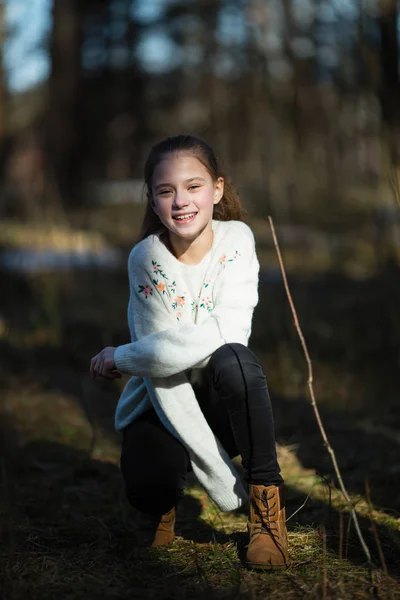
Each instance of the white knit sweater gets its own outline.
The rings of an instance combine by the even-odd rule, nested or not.
[[[152,405],[163,424],[187,448],[194,473],[209,495],[223,511],[235,510],[248,499],[241,481],[229,457],[209,426],[197,402],[187,371],[192,368],[192,375],[205,367],[214,351],[226,343],[238,342],[247,345],[250,336],[253,311],[258,301],[258,281],[259,265],[255,250],[254,236],[248,226],[239,221],[213,222],[214,240],[210,250],[199,265],[186,265],[177,260],[156,235],[151,235],[136,245],[131,251],[128,262],[130,297],[128,308],[128,321],[132,342],[118,347],[114,353],[117,370],[132,376],[125,387],[116,409],[115,426],[120,431]]]

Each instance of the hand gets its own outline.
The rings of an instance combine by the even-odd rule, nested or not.
[[[115,347],[106,347],[98,354],[91,359],[90,368],[90,376],[92,380],[99,376],[109,380],[113,380],[122,377],[121,373],[117,370],[114,360]]]

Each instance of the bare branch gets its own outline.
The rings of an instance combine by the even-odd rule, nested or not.
[[[389,181],[392,189],[393,195],[400,209],[400,169],[393,166],[389,174]]]
[[[300,326],[297,314],[288,285],[285,269],[276,235],[272,217],[268,216],[269,222],[275,247],[277,254],[286,293],[293,316],[296,330],[300,340],[308,367],[308,386],[312,405],[314,412],[325,446],[330,454],[334,469],[343,495],[349,507],[360,542],[369,564],[372,564],[370,552],[362,534],[359,524],[356,512],[344,484],[334,451],[328,439],[324,425],[323,425],[315,397],[313,385],[313,373],[312,364],[302,330]]]
[[[366,498],[368,506],[370,522],[371,522],[371,527],[375,540],[378,550],[379,556],[384,574],[387,576],[389,575],[384,555],[377,528],[374,520],[373,519],[373,505],[371,499],[369,483],[367,480],[365,483],[366,494]]]

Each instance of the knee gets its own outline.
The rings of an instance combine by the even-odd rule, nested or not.
[[[181,470],[172,469],[168,462],[161,464],[154,464],[150,461],[146,462],[140,459],[135,460],[124,450],[121,455],[120,464],[121,473],[125,484],[125,490],[126,496],[130,504],[137,510],[151,514],[163,514],[169,511],[172,507],[177,506],[184,493],[185,481],[184,464]]]
[[[248,352],[250,352],[248,348],[242,344],[238,343],[228,343],[218,348],[212,355],[210,359],[210,364],[212,368],[219,368],[227,366],[235,366],[240,359],[247,355]]]
[[[233,368],[237,368],[238,364],[244,365],[251,364],[255,364],[259,365],[258,359],[250,349],[241,343],[228,343],[217,349],[212,355],[210,359],[210,366],[212,370],[217,371]]]
[[[165,514],[179,503],[185,491],[170,487],[164,486],[156,484],[152,484],[144,486],[136,485],[129,481],[125,481],[125,485],[126,495],[129,502],[136,510],[150,514]]]
[[[261,377],[265,380],[260,363],[252,351],[244,345],[239,343],[230,343],[222,346],[214,352],[210,359],[210,367],[214,383],[221,379],[228,379],[233,385],[237,378],[243,379],[243,375],[248,380]]]

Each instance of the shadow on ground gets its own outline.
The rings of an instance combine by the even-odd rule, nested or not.
[[[161,555],[154,550],[138,548],[135,543],[135,516],[125,499],[121,475],[117,465],[92,459],[89,455],[59,444],[37,441],[21,446],[15,431],[3,420],[2,427],[1,470],[1,510],[2,516],[0,565],[2,597],[12,599],[89,598],[106,597],[115,598],[194,598],[215,597],[209,587],[196,576],[196,544],[206,544],[214,539],[215,531],[198,517],[202,509],[200,502],[191,497],[186,497],[180,509],[177,528],[183,540],[187,540],[187,563],[184,575],[174,565],[173,556]]]
[[[93,459],[88,452],[76,450],[63,444],[40,441],[25,444],[11,423],[2,418],[2,464],[3,546],[6,550],[1,559],[5,598],[73,598],[86,595],[116,597],[139,597],[144,588],[154,590],[154,597],[212,597],[213,589],[194,584],[198,562],[194,559],[185,570],[174,566],[173,553],[164,558],[151,553],[138,553],[134,543],[135,532],[134,521],[126,500],[117,464]],[[113,382],[88,382],[89,358],[105,346],[126,342],[125,307],[127,294],[125,273],[110,275],[106,283],[99,271],[87,282],[84,275],[64,281],[61,291],[47,279],[45,283],[54,305],[41,292],[39,280],[33,288],[25,278],[12,277],[8,296],[2,300],[3,317],[16,329],[32,328],[31,318],[52,326],[52,315],[59,315],[57,342],[18,343],[3,338],[0,342],[1,367],[0,381],[6,391],[10,375],[18,394],[34,382],[39,392],[49,390],[68,395],[83,411],[88,421],[115,444],[120,442],[113,425],[113,416],[120,389]],[[389,319],[380,314],[376,328],[345,352],[350,365],[365,374],[370,364],[377,368],[365,405],[361,410],[322,405],[321,414],[337,456],[349,492],[363,494],[368,479],[374,506],[398,518],[400,481],[397,425],[399,416],[387,394],[394,394],[396,377],[386,380],[386,387],[380,387],[386,372],[392,373],[397,359],[392,347],[396,336],[392,330],[381,357],[379,349],[390,327]],[[377,281],[363,287],[348,281],[347,304],[338,297],[329,306],[329,298],[336,293],[333,281],[296,290],[302,296],[306,328],[326,361],[335,363],[348,342],[367,331],[370,315],[380,303],[374,303],[374,293],[379,287]],[[333,475],[330,459],[323,445],[309,402],[302,397],[274,395],[273,400],[278,442],[293,445],[300,464],[330,479]],[[234,541],[242,558],[245,551],[246,535],[240,532],[229,534],[200,520],[201,503],[188,495],[183,503],[178,528],[190,545],[187,552],[196,558],[196,544]],[[339,554],[339,514],[326,503],[309,499],[305,506],[290,522],[290,530],[309,525],[326,528],[328,549]],[[258,323],[264,318],[263,328],[256,325],[254,344],[257,352],[264,330],[273,333],[263,346],[273,353],[290,320],[280,309],[285,300],[280,292],[271,299],[275,310],[258,312]],[[400,532],[382,524],[377,527],[389,572],[398,575],[397,557],[400,549]],[[343,325],[331,345],[318,338],[318,326],[330,319],[332,327]],[[365,561],[353,531],[348,539],[348,557],[356,564],[362,565]],[[302,491],[288,488],[288,514],[294,512],[306,498]],[[361,519],[362,528],[379,566],[379,559],[368,519]],[[373,416],[373,427],[367,427],[363,419],[363,411]],[[37,308],[36,314],[26,317],[30,302]],[[95,299],[102,297],[102,307],[97,315]],[[394,415],[393,428],[388,427],[389,410]],[[120,286],[118,293],[111,294],[108,286]],[[374,398],[380,408],[371,407]],[[366,298],[362,312],[357,309]]]
[[[247,539],[243,520],[243,531],[228,533],[217,523],[212,525],[199,518],[202,508],[200,501],[187,494],[178,510],[177,532],[185,545],[184,556],[188,559],[183,567],[174,561],[176,546],[164,553],[136,548],[135,514],[126,501],[120,471],[116,464],[93,459],[87,452],[79,451],[60,444],[40,441],[23,444],[11,423],[2,419],[1,474],[2,500],[1,505],[3,517],[1,536],[2,547],[1,566],[3,597],[16,599],[29,597],[33,599],[95,597],[106,593],[107,597],[116,597],[203,598],[248,597],[231,588],[230,595],[214,587],[201,576],[203,560],[202,549],[213,543],[234,545],[237,549],[237,558],[233,566],[238,572],[243,568]],[[339,555],[339,514],[322,501],[310,500],[288,527],[295,537],[299,526],[324,527],[327,533],[327,551]],[[377,526],[390,575],[399,575],[397,556],[400,544],[399,534],[383,526]],[[365,559],[353,531],[344,536],[342,554],[356,565],[365,565]],[[306,495],[288,487],[287,511],[289,516],[303,501]],[[379,559],[368,520],[360,519],[362,530],[373,553],[374,562],[379,566]]]

